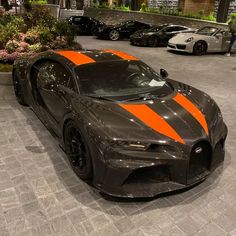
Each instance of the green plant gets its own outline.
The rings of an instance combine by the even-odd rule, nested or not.
[[[125,5],[126,4],[122,4],[118,7],[115,8],[123,11],[130,11],[130,7]]]
[[[141,5],[140,11],[142,12],[146,12],[147,10],[147,6],[145,2],[144,1]]]
[[[13,66],[9,64],[1,63],[0,64],[0,72],[11,72],[13,68]]]
[[[12,53],[19,47],[19,43],[15,40],[11,40],[9,41],[8,41],[5,47],[5,49],[8,53]]]
[[[32,52],[41,52],[42,50],[42,46],[43,48],[42,44],[38,43],[36,44],[30,45],[29,47],[29,51]]]
[[[29,1],[31,3],[29,4],[36,5],[34,4],[43,5],[47,4],[47,0],[33,0]]]

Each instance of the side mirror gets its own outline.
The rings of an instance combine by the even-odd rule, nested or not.
[[[223,36],[221,33],[219,33],[214,36],[217,38],[219,38]]]
[[[160,74],[162,78],[167,78],[168,76],[168,72],[164,69],[160,69]]]

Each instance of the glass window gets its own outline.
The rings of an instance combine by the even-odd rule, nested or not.
[[[66,70],[66,68],[59,63],[57,62],[48,61],[43,63],[38,66],[37,84],[41,86],[41,87],[48,88],[48,86],[57,85],[68,86],[68,83],[71,78],[72,80],[72,77],[70,73]]]
[[[111,62],[103,62],[93,63],[78,67],[76,70],[78,77],[78,81],[81,94],[86,94],[102,96],[116,96],[129,95],[150,92],[156,90],[160,88],[168,85],[162,77],[141,61],[115,61]]]
[[[204,35],[211,36],[219,29],[215,27],[203,27],[203,28],[198,30],[196,33],[199,34]]]

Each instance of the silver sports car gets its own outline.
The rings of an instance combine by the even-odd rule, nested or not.
[[[207,53],[208,52],[227,52],[229,48],[231,36],[230,32],[224,29],[217,27],[208,26],[200,29],[194,33],[182,33],[178,34],[169,40],[167,48],[170,50],[180,51],[185,52],[192,53],[196,55],[203,55]],[[236,51],[236,43],[235,43],[232,49],[234,51]]]

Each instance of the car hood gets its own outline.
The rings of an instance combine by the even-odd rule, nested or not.
[[[163,143],[177,143],[180,145],[189,143],[191,144],[198,140],[206,139],[211,136],[210,129],[219,109],[213,100],[209,98],[206,94],[189,86],[177,82],[176,86],[178,89],[170,96],[156,100],[121,103],[117,103],[89,98],[83,98],[81,103],[84,105],[84,114],[91,127],[97,132],[100,130],[108,139],[145,141],[146,142],[156,143],[157,141]],[[197,112],[197,118],[192,114]],[[178,100],[182,101],[181,106]]]
[[[170,39],[169,42],[170,43],[186,43],[185,41],[190,38],[193,38],[193,41],[203,40],[207,40],[209,37],[209,36],[197,34],[195,33],[180,33]]]

